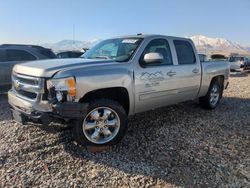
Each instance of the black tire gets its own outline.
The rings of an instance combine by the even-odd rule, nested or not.
[[[199,103],[201,107],[207,109],[211,110],[216,108],[219,104],[222,96],[223,88],[221,82],[217,79],[215,80],[213,80],[210,85],[209,88],[208,92],[207,92],[206,96],[199,98]],[[218,99],[216,103],[211,103],[211,95],[212,89],[215,87],[217,87],[219,91],[218,90],[219,94],[219,95]]]
[[[120,142],[120,141],[124,136],[127,130],[128,120],[128,118],[126,113],[123,107],[117,102],[113,100],[107,99],[98,99],[89,103],[89,106],[87,114],[91,112],[93,110],[100,107],[106,107],[111,109],[116,112],[119,118],[120,122],[120,126],[118,131],[115,137],[111,140],[105,143],[99,144],[94,143],[92,142],[85,136],[83,128],[83,122],[86,117],[83,117],[82,119],[74,121],[73,125],[72,123],[73,129],[73,136],[77,143],[83,146],[101,146],[110,145],[108,146],[114,145]]]

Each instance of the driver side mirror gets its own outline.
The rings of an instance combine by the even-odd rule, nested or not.
[[[143,59],[146,64],[156,64],[156,63],[158,64],[163,63],[164,58],[163,57],[160,53],[152,52],[150,53],[145,54]]]

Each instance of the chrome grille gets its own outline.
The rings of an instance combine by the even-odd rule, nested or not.
[[[13,73],[12,76],[12,89],[16,92],[18,96],[27,100],[31,100],[34,101],[40,99],[41,96],[44,91],[44,79],[30,76],[23,75],[15,73]]]

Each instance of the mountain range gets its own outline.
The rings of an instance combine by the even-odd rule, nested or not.
[[[90,41],[86,41],[70,40],[66,39],[55,43],[45,43],[40,45],[51,49],[55,52],[65,51],[70,50],[81,50],[83,48],[90,48],[102,40],[100,39],[95,39]]]
[[[193,41],[198,51],[201,53],[209,54],[214,53],[220,53],[229,55],[231,53],[245,54],[249,55],[250,53],[250,47],[246,47],[238,43],[222,38],[213,38],[201,35],[198,35],[190,37]]]
[[[211,54],[212,53],[221,53],[229,55],[231,53],[245,54],[250,55],[250,47],[246,47],[242,45],[232,41],[222,38],[213,38],[201,35],[196,35],[188,38],[192,39],[199,53]],[[100,39],[93,39],[95,40],[87,41],[67,40],[63,40],[56,43],[46,43],[41,45],[48,48],[50,48],[56,52],[68,50],[80,50],[83,48],[90,48],[102,40]]]

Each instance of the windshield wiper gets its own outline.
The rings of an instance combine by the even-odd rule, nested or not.
[[[94,56],[96,57],[92,57],[92,59],[111,59],[107,56]]]
[[[114,60],[117,62],[126,62],[126,60]]]

